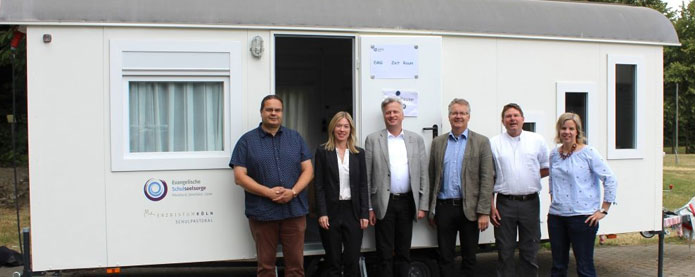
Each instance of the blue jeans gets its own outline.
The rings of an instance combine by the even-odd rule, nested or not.
[[[590,226],[584,222],[588,217],[588,215],[572,216],[558,216],[548,214],[548,229],[551,246],[552,256],[552,263],[551,276],[567,276],[568,265],[569,261],[569,248],[571,243],[577,266],[577,276],[596,276],[596,273],[593,261],[593,256],[595,239],[598,229],[598,224],[595,226]]]

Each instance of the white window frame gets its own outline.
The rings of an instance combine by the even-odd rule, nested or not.
[[[546,117],[544,111],[534,110],[524,110],[524,123],[535,123],[536,130],[533,132],[541,135],[545,134],[546,130],[545,126],[547,125],[545,121]],[[500,132],[506,132],[506,129],[503,123],[500,127]]]
[[[588,129],[585,129],[585,133],[588,133],[587,139],[590,143],[594,144],[598,142],[598,137],[599,109],[599,105],[596,93],[597,87],[596,83],[590,82],[578,82],[563,81],[559,82],[556,82],[556,92],[557,96],[556,109],[556,120],[561,115],[566,112],[565,109],[566,93],[579,92],[587,92],[587,118],[582,120],[588,121],[582,126],[586,128],[588,124]],[[554,134],[553,138],[558,134]],[[555,123],[553,122],[553,127]]]
[[[527,123],[535,123],[535,128],[536,128],[534,132],[541,135],[545,134],[546,130],[545,126],[547,126],[547,125],[545,121],[546,117],[544,112],[542,111],[534,110],[530,110],[528,111],[524,111],[524,122]]]
[[[607,55],[607,62],[607,140],[608,151],[607,159],[639,159],[643,158],[643,150],[642,152],[643,143],[640,134],[643,133],[642,127],[645,121],[644,116],[644,93],[646,78],[646,74],[644,66],[644,58],[640,56],[612,55]],[[632,65],[636,66],[635,67],[635,148],[631,149],[617,149],[615,141],[616,139],[616,134],[615,130],[616,126],[616,107],[616,93],[615,89],[616,85],[616,64]]]
[[[204,169],[227,168],[231,155],[232,141],[236,141],[241,134],[243,120],[232,120],[232,112],[235,118],[242,118],[241,93],[242,89],[241,78],[241,46],[239,42],[231,41],[156,41],[112,40],[110,44],[110,91],[111,123],[111,171],[179,170],[184,169]],[[224,103],[223,120],[223,151],[149,152],[130,153],[129,105],[129,81],[195,82],[200,81],[223,82],[223,99]],[[229,60],[209,66],[197,59],[184,59],[188,61],[170,63],[166,61],[154,59],[150,64],[148,61],[136,63],[145,66],[130,67],[124,66],[124,53],[137,52],[145,57],[150,53],[157,55],[171,55],[188,58],[198,54],[229,55]],[[220,68],[219,64],[229,64]]]

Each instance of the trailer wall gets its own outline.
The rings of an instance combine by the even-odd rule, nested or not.
[[[260,58],[253,58],[247,49],[254,36],[261,36],[267,44],[273,33],[267,30],[199,29],[160,28],[29,26],[27,30],[29,130],[32,248],[34,271],[245,259],[255,258],[255,250],[244,214],[243,190],[234,184],[232,171],[223,164],[211,169],[143,170],[113,171],[113,142],[114,125],[112,100],[114,88],[113,65],[111,45],[113,41],[191,42],[229,42],[239,45],[231,66],[238,68],[239,76],[230,76],[231,95],[239,95],[227,101],[225,105],[239,104],[240,109],[231,110],[227,121],[241,121],[240,130],[231,130],[230,145],[245,131],[256,127],[260,121],[258,106],[262,97],[273,90],[271,59],[274,45],[266,44],[266,53]],[[526,115],[526,121],[536,122],[537,131],[545,137],[549,147],[554,146],[554,126],[558,113],[558,85],[579,83],[593,87],[589,103],[590,143],[606,157],[618,177],[618,203],[601,223],[599,233],[617,233],[660,229],[662,166],[662,47],[609,43],[443,36],[441,46],[441,85],[442,101],[438,107],[421,107],[440,113],[443,131],[448,133],[447,105],[453,97],[466,98],[471,104],[471,129],[490,137],[502,132],[500,113],[503,105],[512,102],[520,104]],[[609,125],[612,116],[608,101],[611,84],[608,75],[611,68],[609,57],[628,56],[640,61],[638,67],[644,74],[640,80],[637,129],[639,141],[639,157],[623,158],[610,154]],[[150,201],[142,191],[149,179],[163,180],[169,184],[169,194],[161,201]],[[413,247],[434,247],[432,229],[420,221]],[[549,203],[546,179],[542,196],[541,221],[545,222]],[[492,228],[481,234],[481,243],[493,242]],[[363,248],[373,248],[372,231],[367,231]],[[191,184],[206,189],[192,194],[184,189]],[[53,39],[50,43],[41,42],[43,34],[51,34]],[[356,99],[368,93],[382,93],[356,90]],[[356,107],[356,111],[379,108],[377,103],[372,107]],[[355,30],[354,37],[358,40],[362,34]],[[542,231],[545,239],[547,231],[543,222]],[[360,130],[366,134],[376,130]]]

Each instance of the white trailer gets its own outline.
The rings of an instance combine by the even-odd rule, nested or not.
[[[240,134],[259,125],[259,102],[267,93],[276,93],[285,99],[285,125],[300,131],[312,149],[325,139],[328,119],[338,110],[348,110],[355,116],[360,140],[383,127],[379,104],[385,94],[400,94],[407,102],[405,129],[421,132],[429,145],[435,124],[440,132],[449,132],[446,106],[453,97],[467,98],[472,108],[470,128],[490,137],[501,132],[500,113],[502,105],[515,101],[525,109],[527,128],[543,135],[550,147],[554,145],[554,120],[564,111],[575,111],[584,118],[589,143],[600,151],[618,176],[618,204],[601,224],[600,233],[619,233],[661,229],[662,183],[662,103],[663,47],[680,45],[671,21],[652,9],[618,5],[526,0],[341,1],[309,0],[282,1],[88,0],[5,0],[0,3],[0,24],[26,26],[32,270],[37,271],[255,259],[255,250],[244,213],[243,191],[235,184],[227,161]],[[416,225],[413,248],[431,248],[436,245],[435,234],[423,221]],[[322,254],[315,224],[307,229],[306,255]],[[546,180],[542,197],[543,238],[547,237],[545,221],[549,203]],[[363,250],[374,250],[372,228],[364,235]],[[493,243],[492,229],[480,236],[480,243]],[[316,217],[310,214],[308,223],[316,223]]]

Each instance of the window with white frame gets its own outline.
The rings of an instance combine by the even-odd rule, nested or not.
[[[643,66],[643,58],[638,56],[630,56],[608,55],[607,62],[607,83],[608,101],[607,105],[608,125],[608,159],[631,159],[642,158],[639,130],[640,123],[643,122],[642,116],[643,112],[641,111],[645,78]]]
[[[222,151],[223,129],[224,95],[223,91],[224,81],[211,82],[195,81],[141,81],[131,80],[129,84],[129,126],[130,152],[175,152],[198,151]]]
[[[545,126],[546,126],[545,114],[543,111],[533,110],[524,110],[524,123],[522,127],[524,131],[534,132],[543,135],[546,130]],[[500,129],[501,132],[506,132],[506,128],[501,124]]]
[[[636,134],[635,132],[636,128],[635,115],[636,105],[635,92],[635,65],[629,64],[616,64],[615,89],[615,149],[632,149],[636,148]]]
[[[111,96],[111,166],[113,171],[193,169],[226,168],[231,154],[231,142],[241,135],[241,120],[230,120],[242,117],[240,102],[241,95],[240,60],[240,43],[227,41],[203,42],[164,41],[135,41],[118,40],[110,42]]]
[[[534,132],[536,132],[536,122],[524,122],[522,129],[525,131]]]
[[[588,143],[592,143],[596,147],[598,131],[597,129],[599,116],[598,105],[596,95],[596,84],[592,82],[556,82],[556,89],[557,98],[556,109],[556,119],[563,113],[570,112],[578,114],[582,122],[582,127]]]

